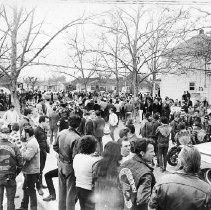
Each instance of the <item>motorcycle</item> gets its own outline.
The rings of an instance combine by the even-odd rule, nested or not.
[[[178,156],[184,145],[181,145],[177,144],[177,145],[172,147],[168,152],[167,156],[167,160],[168,164],[172,166],[176,166],[178,162]]]
[[[176,142],[176,146],[173,146],[168,152],[167,156],[167,160],[168,164],[172,166],[176,166],[178,162],[178,156],[180,152],[181,151],[185,144],[184,144],[181,142]],[[200,142],[200,144],[206,142],[207,142],[207,138],[205,135],[203,138],[203,141]],[[190,144],[198,144],[196,143],[195,143],[191,140]]]

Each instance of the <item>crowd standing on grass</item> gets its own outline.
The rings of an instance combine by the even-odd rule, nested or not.
[[[138,210],[180,210],[206,210],[211,209],[211,186],[196,175],[200,172],[201,156],[199,151],[192,145],[211,141],[211,108],[206,100],[193,102],[189,93],[184,93],[181,101],[171,99],[167,97],[163,100],[159,96],[154,97],[140,94],[136,97],[130,94],[92,93],[75,92],[59,93],[57,100],[52,96],[47,100],[39,90],[36,94],[29,94],[30,97],[21,98],[21,112],[17,111],[13,104],[10,104],[3,117],[3,124],[0,134],[0,210],[3,210],[4,191],[6,190],[7,202],[7,210],[15,210],[14,200],[16,196],[16,178],[20,173],[24,176],[22,201],[18,210],[38,210],[36,190],[43,197],[43,189],[47,189],[50,194],[42,199],[46,202],[58,199],[58,210],[74,210],[77,200],[82,210],[121,210],[125,209]],[[171,140],[173,144],[183,144],[184,146],[178,157],[178,170],[175,174],[167,173],[167,155]],[[45,174],[43,172],[48,155],[52,149],[57,153],[57,167]],[[162,171],[162,177],[157,183],[154,174],[154,168]],[[53,184],[52,178],[58,178],[59,183],[58,196]],[[116,129],[121,126],[118,138],[114,135]],[[44,176],[47,187],[43,182]]]

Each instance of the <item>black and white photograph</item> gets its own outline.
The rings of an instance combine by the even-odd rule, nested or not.
[[[211,210],[211,0],[206,0],[0,0],[0,210]]]

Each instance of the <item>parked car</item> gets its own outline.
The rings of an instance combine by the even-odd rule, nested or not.
[[[197,145],[193,145],[200,151],[201,155],[201,162],[202,160],[201,169],[201,175],[203,179],[204,177],[205,181],[207,181],[211,186],[211,142],[205,142],[207,143],[202,143]]]

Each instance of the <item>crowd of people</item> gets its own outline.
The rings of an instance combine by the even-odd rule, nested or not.
[[[7,210],[15,210],[14,202],[16,195],[16,178],[21,172],[24,176],[22,201],[19,210],[29,210],[38,210],[36,189],[40,196],[44,194],[43,189],[48,188],[49,196],[42,198],[46,202],[58,199],[58,210],[74,210],[77,200],[82,210],[121,210],[125,209],[140,210],[206,210],[211,209],[211,186],[196,175],[200,172],[201,156],[199,152],[193,145],[204,142],[211,141],[211,111],[206,100],[193,103],[189,93],[185,91],[181,101],[170,99],[166,97],[163,101],[160,97],[142,96],[135,97],[129,94],[113,95],[109,93],[97,94],[74,93],[62,94],[58,101],[53,98],[46,100],[41,96],[32,103],[26,103],[20,114],[12,104],[3,117],[3,124],[0,134],[0,210],[3,210],[4,189],[6,189],[7,203]],[[170,143],[184,145],[178,157],[178,170],[174,173],[165,173],[167,166],[167,156]],[[57,154],[57,168],[43,174],[48,153],[53,149]],[[163,174],[157,183],[156,181],[153,168],[158,168]],[[58,177],[59,186],[57,194],[51,178]],[[119,127],[119,132],[117,137],[115,130]],[[46,187],[43,181],[43,175],[45,179]],[[35,100],[31,97],[29,101]]]

